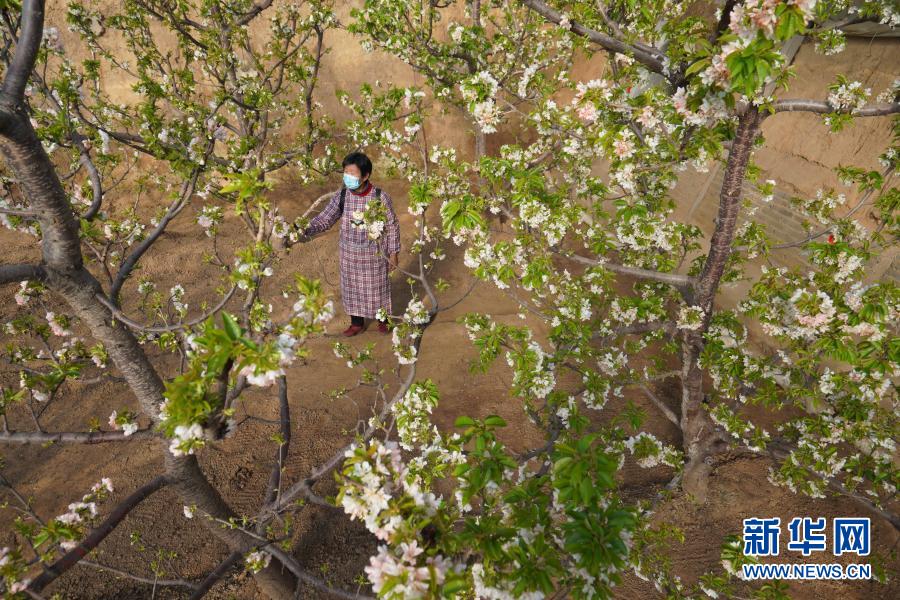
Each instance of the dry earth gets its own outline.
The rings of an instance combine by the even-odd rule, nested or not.
[[[657,519],[683,528],[686,542],[672,547],[672,561],[687,582],[718,564],[720,542],[725,535],[739,532],[742,518],[753,516],[839,516],[860,514],[856,507],[840,499],[814,500],[795,496],[766,483],[767,461],[740,459],[721,465],[713,476],[708,504],[699,506],[680,496],[659,506]],[[463,301],[442,314],[425,332],[417,376],[435,380],[443,398],[434,418],[441,428],[450,428],[456,415],[500,414],[511,424],[503,434],[514,449],[539,444],[540,438],[525,422],[519,403],[508,396],[509,374],[502,360],[484,376],[470,373],[467,366],[476,353],[456,317],[468,311],[485,312],[504,322],[521,322],[512,301],[490,285],[478,283]],[[64,512],[66,506],[102,477],[111,477],[117,489],[107,508],[161,470],[161,452],[155,441],[123,444],[3,447],[4,473],[21,492],[33,498],[36,511],[45,518]],[[372,394],[361,388],[340,401],[327,398],[329,390],[353,384],[356,375],[330,350],[337,333],[345,326],[346,316],[340,313],[328,327],[328,335],[310,341],[310,360],[289,370],[293,440],[287,466],[289,481],[301,477],[348,441],[348,431],[371,414]],[[163,489],[132,512],[120,528],[100,545],[97,561],[152,578],[150,564],[159,549],[176,553],[163,561],[167,578],[199,579],[228,554],[208,533],[197,519],[186,520],[174,492]],[[275,395],[252,389],[241,402],[239,418],[248,417],[233,437],[202,451],[200,463],[237,513],[251,514],[260,501],[275,454],[274,425],[263,421],[278,418]],[[294,552],[305,568],[344,588],[354,588],[376,542],[360,525],[348,522],[338,511],[307,507],[299,517]],[[180,281],[188,290],[189,313],[195,315],[201,300],[213,297],[218,276],[199,259],[211,240],[197,233],[189,209],[146,257],[143,269],[163,290]],[[103,424],[112,409],[138,409],[127,387],[123,383],[67,384],[45,415],[48,430],[83,430],[94,416]],[[335,229],[312,243],[294,248],[267,285],[277,291],[290,280],[294,271],[322,278],[327,290],[338,298]],[[151,598],[151,586],[126,580],[88,566],[77,566],[51,587],[64,598]],[[850,584],[840,582],[795,585],[796,597],[811,598],[833,593],[842,598],[895,598],[900,589],[895,582],[886,587],[868,583]],[[649,497],[672,476],[668,468],[642,469],[628,461],[622,475],[622,486],[629,497]],[[442,297],[445,305],[457,300],[472,283],[453,248],[438,274],[453,285]],[[250,577],[239,575],[213,589],[212,598],[255,598],[259,596]],[[647,411],[650,430],[672,444],[680,444],[679,434],[650,404],[637,395],[632,399]],[[373,341],[377,358],[388,369],[393,368],[389,339],[372,330],[349,341],[356,348]],[[34,245],[5,230],[0,236],[8,262],[35,256]],[[288,184],[274,193],[288,213],[301,212],[319,189],[295,195]],[[653,595],[652,586],[630,575],[617,590],[617,597],[637,599]],[[403,182],[383,182],[397,200],[406,246],[412,229],[403,199]],[[873,535],[876,548],[883,552],[896,546],[897,536],[890,527],[877,522]],[[10,285],[0,292],[0,317],[5,321],[16,313]],[[0,511],[0,545],[12,542],[11,509]],[[405,282],[394,279],[393,295],[396,306],[404,306],[410,295]],[[23,410],[10,415],[13,429],[27,429],[30,423]],[[183,598],[183,589],[158,588],[156,598]],[[656,391],[674,407],[678,390],[662,386]],[[222,233],[223,239],[237,239],[236,222],[230,218]],[[622,404],[611,402],[598,418],[603,420],[615,414]],[[2,385],[16,385],[16,372],[2,372]],[[178,364],[170,358],[161,362],[169,376],[177,371]],[[318,490],[333,493],[333,484],[325,481]],[[388,373],[385,379],[395,387],[397,378]],[[48,310],[65,310],[60,306],[48,305]],[[319,597],[308,590],[302,597]]]
[[[700,506],[681,496],[658,506],[657,519],[684,529],[685,542],[672,547],[672,562],[687,583],[718,565],[721,538],[740,531],[741,519],[752,516],[862,516],[857,506],[840,499],[816,500],[795,496],[766,482],[767,460],[735,459],[715,469],[707,504]],[[515,304],[493,287],[478,283],[462,302],[440,315],[424,334],[417,377],[434,379],[443,397],[434,419],[443,428],[449,428],[457,414],[500,414],[510,423],[504,437],[516,449],[538,444],[539,438],[524,420],[519,403],[508,396],[509,373],[502,362],[485,375],[470,374],[467,366],[476,353],[456,318],[467,311],[487,312],[503,322],[520,322]],[[34,502],[35,509],[45,519],[59,514],[101,477],[110,477],[117,488],[106,509],[161,471],[161,450],[155,441],[85,446],[0,446],[4,475]],[[373,398],[361,389],[342,400],[328,399],[330,389],[353,384],[355,375],[332,353],[331,345],[347,322],[341,313],[329,326],[329,335],[310,341],[310,360],[289,370],[293,439],[286,472],[290,482],[302,476],[349,440],[348,431],[370,415]],[[175,554],[162,560],[166,578],[200,579],[228,554],[198,521],[184,518],[181,503],[172,490],[163,489],[139,506],[101,546],[94,560],[149,577],[158,549]],[[252,389],[241,402],[239,418],[248,417],[233,437],[200,453],[202,467],[236,512],[252,514],[263,493],[275,453],[274,426],[266,421],[277,417],[277,399],[271,394]],[[821,127],[803,120],[773,125],[766,137],[773,142],[759,159],[766,172],[804,194],[836,164],[871,155],[867,145],[881,147],[889,128],[863,124],[852,127],[849,139],[828,141]],[[336,511],[312,507],[300,513],[293,551],[305,568],[346,589],[354,589],[375,543],[374,537]],[[144,259],[141,270],[165,290],[179,281],[186,287],[191,316],[197,314],[201,301],[213,298],[219,276],[200,259],[211,242],[196,230],[193,206],[172,224],[169,232]],[[45,416],[50,430],[84,430],[93,417],[104,423],[112,409],[138,408],[128,388],[118,381],[89,384],[67,383]],[[823,60],[812,56],[800,66],[802,84],[823,89],[835,72],[851,72],[860,65],[866,69],[865,82],[877,91],[896,74],[899,56],[886,42],[854,42],[849,53]],[[407,67],[378,54],[364,55],[345,32],[335,33],[338,51],[328,55],[322,74],[325,97],[336,87],[354,88],[374,74],[402,86],[415,79]],[[151,598],[153,587],[78,565],[47,590],[68,599]],[[293,249],[268,285],[275,292],[289,281],[295,271],[323,279],[329,292],[339,298],[335,230],[311,244]],[[886,599],[900,597],[900,584],[809,582],[791,586],[796,598]],[[623,491],[631,498],[650,497],[672,476],[668,468],[641,469],[629,460],[622,474]],[[284,180],[272,195],[289,217],[300,213],[325,189],[302,187]],[[441,298],[445,305],[456,301],[472,282],[453,248],[437,274],[453,285]],[[33,240],[4,230],[0,230],[3,263],[38,259],[38,250]],[[464,149],[471,146],[460,119],[450,114],[429,124],[429,135]],[[239,574],[215,587],[209,598],[261,598],[251,578]],[[673,427],[641,395],[633,398],[649,415],[648,428],[667,442],[681,444]],[[355,348],[374,341],[376,356],[388,370],[394,365],[389,340],[372,330],[349,341]],[[395,199],[407,247],[412,234],[403,182],[380,181]],[[639,599],[655,596],[652,586],[631,575],[617,589],[616,598]],[[881,554],[897,549],[898,534],[889,526],[874,519],[873,543]],[[0,289],[0,322],[16,314],[12,285]],[[12,510],[0,508],[0,546],[13,543]],[[394,307],[404,307],[410,294],[403,280],[393,280]],[[688,175],[678,190],[692,200],[703,181]],[[21,410],[10,415],[12,428],[27,430],[31,419]],[[18,385],[18,373],[0,367],[0,386]],[[677,403],[677,389],[660,386],[655,391],[674,408]],[[159,587],[155,598],[186,598],[182,589]],[[223,228],[223,240],[238,240],[237,224],[231,218]],[[599,67],[597,61],[586,61],[576,72],[586,79]],[[177,361],[156,358],[166,376],[177,373]],[[610,419],[623,403],[609,403],[597,420]],[[160,198],[144,198],[142,212],[150,213]],[[50,19],[59,14],[60,1],[50,3]],[[489,149],[506,140],[504,135],[489,138]],[[331,494],[334,485],[326,481],[317,490]],[[51,303],[46,309],[65,313],[63,306]],[[318,598],[318,594],[304,589],[301,598]],[[388,373],[387,379],[395,388],[397,379]],[[126,310],[135,315],[135,305],[126,304]]]

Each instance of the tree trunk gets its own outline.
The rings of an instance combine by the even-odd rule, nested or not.
[[[116,368],[120,371],[135,395],[143,411],[155,424],[159,417],[159,408],[164,398],[164,384],[130,330],[124,325],[114,321],[111,312],[97,300],[96,295],[103,293],[99,283],[85,268],[71,275],[63,276],[49,269],[46,282],[49,288],[63,297],[72,308],[74,312],[84,323],[94,338],[102,342]]]
[[[95,337],[103,343],[113,361],[133,390],[144,412],[156,422],[160,403],[163,399],[163,383],[133,336],[123,325],[114,323],[110,312],[96,300],[95,295],[103,292],[99,282],[83,267],[78,224],[50,159],[20,106],[5,105],[6,118],[0,142],[0,149],[40,225],[42,236],[42,256],[47,286],[62,296]]]
[[[217,491],[208,481],[199,466],[196,457],[192,455],[176,457],[166,450],[166,473],[186,505],[195,506],[199,513],[210,516],[207,525],[217,538],[224,542],[231,551],[246,552],[251,548],[260,544],[260,540],[243,531],[226,527],[223,523],[212,520],[229,521],[234,515]],[[292,574],[282,568],[278,560],[273,560],[267,567],[255,574],[254,578],[263,593],[274,600],[290,600],[293,596],[297,580]]]
[[[703,335],[708,329],[718,287],[732,249],[742,197],[742,186],[755,139],[762,119],[757,107],[750,105],[740,117],[736,134],[727,162],[720,194],[720,203],[708,255],[694,289],[693,304],[705,311],[701,329],[685,331],[682,337],[682,398],[681,425],[686,463],[683,482],[683,489],[702,503],[706,500],[708,477],[711,470],[709,459],[720,440],[704,405],[703,374],[698,361],[704,346]]]
[[[41,226],[42,240],[42,256],[47,268],[71,275],[83,267],[79,235],[79,228],[55,170],[39,139],[29,122],[29,117],[22,106],[10,104],[5,98],[0,108],[4,114],[0,128],[0,150],[22,190],[23,196],[29,201],[29,209],[34,212]]]
[[[12,104],[7,96],[0,99],[0,150],[41,226],[43,266],[46,273],[45,282],[48,288],[61,296],[90,331],[93,337],[103,343],[114,364],[122,373],[144,411],[153,421],[157,422],[164,391],[163,382],[130,330],[120,323],[115,322],[112,314],[96,297],[103,292],[98,280],[85,268],[82,258],[78,224],[53,165],[31,125],[21,104]],[[202,511],[222,520],[229,520],[233,515],[218,493],[209,483],[193,456],[178,458],[172,456],[163,441],[161,449],[166,458],[166,474],[180,494],[185,504],[195,505]],[[278,561],[273,561],[269,567],[256,574],[255,579],[264,593],[276,600],[292,598],[295,585],[295,576],[281,570]],[[258,540],[243,532],[224,528],[217,523],[209,521],[210,531],[233,551],[243,551],[257,544]]]

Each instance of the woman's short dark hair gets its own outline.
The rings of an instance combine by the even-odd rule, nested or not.
[[[343,159],[342,168],[345,168],[349,165],[354,165],[358,167],[361,173],[361,178],[371,174],[373,166],[371,161],[368,156],[361,152],[352,152]]]

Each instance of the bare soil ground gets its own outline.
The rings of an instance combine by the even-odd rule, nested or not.
[[[681,495],[658,506],[657,519],[684,529],[685,543],[673,545],[671,561],[687,583],[707,570],[719,568],[719,549],[724,536],[739,532],[743,517],[780,516],[784,522],[795,516],[844,516],[861,514],[856,506],[838,499],[811,500],[771,486],[766,480],[767,460],[738,459],[719,466],[713,475],[708,503],[700,507]],[[476,351],[455,318],[468,311],[485,312],[506,323],[520,322],[516,305],[496,288],[479,282],[462,302],[440,315],[425,333],[416,377],[435,380],[442,398],[434,419],[447,430],[457,415],[501,414],[510,424],[504,435],[513,448],[530,448],[541,440],[527,424],[518,401],[508,396],[510,376],[502,360],[484,376],[470,373],[468,366]],[[44,519],[60,514],[102,477],[111,477],[117,491],[103,507],[107,509],[162,470],[162,449],[156,441],[95,445],[1,446],[5,476],[32,501]],[[288,373],[293,440],[287,465],[287,481],[296,481],[350,440],[350,430],[371,415],[372,393],[362,388],[339,400],[328,399],[329,390],[354,384],[358,375],[333,355],[331,347],[348,318],[339,312],[325,336],[309,341],[310,357],[303,365],[298,360]],[[151,578],[151,561],[159,560],[167,578],[200,579],[228,555],[224,547],[209,535],[201,522],[184,518],[181,503],[172,490],[163,489],[135,509],[120,528],[103,542],[93,560]],[[204,471],[238,514],[254,514],[264,492],[277,447],[270,437],[276,430],[277,399],[273,393],[255,388],[244,394],[238,418],[246,419],[231,438],[202,450],[200,458]],[[307,506],[298,516],[293,552],[306,569],[345,589],[357,589],[368,556],[376,551],[375,540],[360,524],[349,522],[340,511]],[[165,290],[176,283],[185,285],[190,316],[198,314],[201,300],[210,300],[221,279],[200,257],[212,244],[196,227],[191,206],[172,224],[170,232],[146,256],[141,270]],[[45,414],[47,430],[84,430],[94,416],[104,425],[112,409],[139,408],[122,382],[106,381],[92,384],[68,383]],[[70,599],[186,598],[185,589],[147,586],[88,566],[75,566],[46,592]],[[321,278],[339,306],[336,228],[322,238],[292,250],[267,285],[275,304],[281,287],[289,283],[295,271]],[[899,584],[808,582],[791,586],[797,598],[900,598]],[[651,497],[673,475],[668,468],[642,469],[628,461],[622,475],[622,487],[630,498]],[[472,283],[457,249],[450,247],[448,260],[435,273],[453,285],[441,298],[445,305],[456,301]],[[301,212],[320,191],[285,184],[274,191],[275,200],[290,217]],[[250,576],[239,574],[216,586],[208,598],[261,598]],[[37,258],[34,241],[4,229],[0,234],[6,262]],[[388,338],[373,329],[346,342],[357,348],[374,342],[376,357],[388,371],[395,366]],[[649,430],[678,447],[682,441],[673,426],[640,396],[632,397],[649,414]],[[402,182],[381,182],[394,196],[406,248],[413,234]],[[629,574],[616,593],[616,598],[637,599],[655,596],[653,586]],[[896,547],[899,538],[891,527],[874,519],[873,545],[882,554]],[[5,322],[20,310],[12,300],[14,285],[0,289],[0,321]],[[0,508],[0,546],[13,543],[13,510]],[[392,286],[396,313],[402,310],[409,298],[409,287],[398,277]],[[241,240],[236,219],[228,219],[221,233],[225,248]],[[152,352],[166,377],[178,373],[178,361]],[[10,414],[11,428],[30,430],[30,417],[20,409]],[[18,373],[8,367],[0,367],[0,385],[18,386]],[[677,389],[660,386],[656,391],[673,407],[677,405]],[[612,401],[597,418],[610,418],[622,405]],[[319,483],[318,492],[334,493],[331,480]],[[46,309],[66,312],[55,298]],[[301,598],[319,598],[319,593],[304,589]],[[386,381],[396,388],[397,377],[387,372]],[[126,300],[125,311],[135,314],[135,304]],[[832,557],[811,557],[810,561],[831,562]],[[235,311],[240,300],[234,299],[228,308]],[[160,549],[175,555],[157,557]],[[136,282],[125,287],[133,295]]]

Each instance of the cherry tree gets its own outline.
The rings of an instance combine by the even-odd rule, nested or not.
[[[6,326],[19,342],[6,358],[20,382],[2,389],[4,443],[76,443],[157,438],[166,469],[99,518],[115,484],[103,478],[57,518],[42,518],[8,481],[1,481],[22,511],[19,547],[2,549],[0,571],[8,594],[35,595],[98,546],[142,500],[167,485],[179,491],[185,518],[202,518],[231,554],[202,581],[166,581],[200,597],[241,562],[269,597],[289,597],[300,583],[327,595],[357,597],[308,574],[290,552],[291,524],[309,504],[340,507],[379,539],[365,573],[379,597],[544,598],[560,592],[578,598],[605,597],[629,570],[671,595],[731,593],[742,557],[733,539],[723,545],[723,572],[710,572],[688,587],[669,569],[662,543],[668,533],[649,521],[660,500],[681,490],[702,502],[711,468],[727,448],[771,456],[771,481],[809,495],[845,494],[896,525],[894,463],[897,292],[892,282],[866,282],[865,265],[895,241],[897,143],[880,154],[884,172],[845,167],[840,178],[859,190],[853,207],[837,189],[795,202],[812,222],[807,239],[781,242],[807,251],[810,269],[756,268],[775,246],[742,198],[746,181],[770,195],[778,182],[762,181],[752,159],[763,120],[793,111],[818,112],[835,132],[862,118],[900,113],[894,88],[875,99],[852,79],[837,79],[826,98],[787,100],[774,96],[791,74],[783,44],[806,35],[827,53],[842,48],[840,24],[855,20],[897,21],[889,3],[727,2],[712,20],[689,16],[683,3],[424,2],[366,0],[347,26],[367,46],[392,53],[426,76],[426,89],[371,85],[338,95],[355,116],[337,131],[314,98],[326,32],[337,24],[328,3],[128,1],[112,16],[73,2],[67,18],[92,57],[76,64],[44,21],[43,2],[2,3],[5,75],[0,97],[0,139],[8,170],[2,208],[5,224],[42,247],[35,262],[2,266],[2,282],[16,285],[21,313]],[[297,482],[282,477],[293,431],[288,399],[295,365],[335,311],[317,281],[301,276],[281,295],[266,285],[313,209],[289,223],[270,199],[271,173],[288,167],[314,183],[336,169],[335,157],[351,147],[379,149],[379,160],[410,182],[408,209],[415,219],[411,261],[402,262],[413,300],[392,320],[393,380],[370,348],[333,347],[358,377],[357,388],[374,390],[371,419],[362,422],[349,443]],[[452,431],[438,429],[430,418],[442,395],[435,382],[416,373],[423,333],[437,314],[467,297],[433,274],[452,243],[475,278],[489,282],[521,306],[522,326],[504,325],[481,313],[462,318],[484,370],[502,356],[513,374],[511,392],[544,440],[533,449],[513,449],[499,416],[458,416]],[[236,400],[250,387],[273,389],[280,411],[271,476],[255,515],[235,515],[201,470],[196,456],[238,428]],[[220,297],[196,302],[183,284],[162,293],[138,264],[187,206],[208,243],[207,264],[221,278]],[[140,415],[115,405],[103,430],[47,432],[40,419],[47,403],[66,401],[65,382],[114,374],[117,370],[139,403]],[[671,189],[683,169],[713,161],[726,165],[718,212],[709,240],[694,225],[677,220]],[[431,97],[444,110],[460,110],[475,127],[474,161],[427,137]],[[626,460],[672,468],[672,481],[649,500],[630,505],[617,492],[616,477]],[[611,416],[607,401],[636,388],[683,433],[680,449],[659,441],[633,402]],[[168,209],[149,218],[118,196],[136,177],[139,191],[154,187],[172,194]],[[602,77],[578,82],[571,74],[577,52],[608,57]],[[136,96],[124,102],[104,89],[103,73],[128,73]],[[717,301],[722,284],[747,278],[753,287],[736,307]],[[754,355],[746,340],[755,322],[780,350],[770,356]],[[795,408],[771,433],[754,422],[766,406]],[[526,140],[488,152],[487,136],[504,127]],[[337,469],[340,488],[333,503],[316,485]],[[681,406],[671,407],[653,391],[676,381]],[[256,39],[249,28],[271,12],[271,35]],[[246,239],[220,234],[229,218],[241,222]],[[10,428],[11,411],[31,417],[31,431]],[[383,216],[376,207],[363,216],[373,237]],[[132,57],[111,50],[110,36],[122,36]],[[860,219],[860,206],[874,206],[875,223]],[[178,370],[164,369],[166,355],[181,358]],[[177,44],[162,44],[159,25]]]
[[[86,3],[70,2],[65,16],[85,58],[78,62],[64,45],[58,29],[45,23],[44,2],[3,3],[2,151],[6,161],[1,216],[24,244],[41,250],[33,262],[0,266],[3,284],[21,283],[15,297],[19,312],[5,327],[16,341],[4,358],[18,382],[2,390],[3,443],[125,443],[138,439],[157,438],[166,468],[100,517],[101,504],[116,488],[106,477],[58,517],[44,518],[5,478],[2,483],[22,514],[16,525],[21,546],[3,549],[0,567],[5,592],[14,597],[34,596],[93,551],[145,498],[168,485],[178,491],[186,518],[200,518],[231,553],[202,581],[162,581],[162,585],[183,586],[197,599],[240,563],[250,570],[262,591],[274,598],[292,597],[298,583],[341,597],[357,597],[307,573],[290,553],[288,517],[304,505],[326,502],[311,487],[336,465],[341,453],[292,488],[281,478],[291,435],[286,368],[307,353],[305,341],[321,332],[335,310],[318,281],[299,276],[287,289],[274,291],[264,285],[279,263],[272,240],[298,236],[267,196],[272,173],[288,166],[305,182],[321,181],[336,169],[335,154],[345,148],[315,95],[326,35],[337,23],[329,3],[126,2],[113,14],[98,11]],[[199,467],[197,452],[236,430],[237,399],[253,386],[270,389],[281,413],[271,476],[257,515],[236,515]],[[208,240],[197,255],[221,296],[194,301],[190,284],[181,281],[162,292],[152,278],[139,274],[142,260],[177,218],[193,223],[199,239]],[[46,431],[42,416],[50,404],[71,401],[70,383],[98,378],[124,382],[135,396],[140,412],[112,405],[89,431]],[[107,88],[110,73],[130,83],[133,95],[123,98]],[[236,235],[219,235],[227,217],[241,224]],[[251,36],[251,27],[265,17],[268,35]],[[177,371],[167,368],[167,355],[181,358]],[[154,210],[160,193],[169,200],[163,211]],[[18,415],[30,415],[30,429],[21,426]],[[139,581],[155,582],[139,574],[123,573]]]
[[[865,266],[897,242],[896,136],[888,148],[871,148],[884,170],[847,166],[838,171],[844,190],[823,187],[814,197],[792,199],[793,208],[807,217],[808,234],[800,240],[772,240],[743,194],[749,184],[771,199],[779,182],[764,179],[752,160],[765,119],[791,119],[790,112],[817,113],[834,134],[858,120],[900,114],[897,85],[874,93],[846,74],[833,81],[825,98],[788,98],[792,44],[807,39],[826,54],[843,50],[842,25],[866,20],[896,27],[899,17],[892,2],[725,1],[709,19],[690,15],[687,2],[412,2],[408,0],[367,0],[351,26],[370,46],[397,56],[425,76],[435,98],[462,109],[484,135],[503,127],[518,140],[489,153],[480,141],[471,162],[436,144],[429,157],[438,167],[415,190],[424,208],[439,205],[445,238],[464,249],[466,267],[520,304],[523,318],[538,319],[548,334],[540,341],[534,327],[502,324],[481,313],[463,319],[485,368],[503,355],[513,374],[512,393],[547,443],[517,456],[501,440],[502,418],[458,419],[462,434],[441,433],[429,420],[440,390],[429,384],[414,388],[395,412],[399,446],[359,445],[345,465],[341,504],[384,542],[367,570],[376,592],[387,599],[471,590],[480,598],[546,597],[561,589],[574,597],[605,597],[627,567],[670,595],[730,593],[743,556],[735,538],[723,544],[724,573],[709,572],[689,588],[668,567],[659,545],[666,532],[645,518],[661,498],[680,490],[703,503],[712,467],[729,451],[771,458],[770,483],[812,497],[841,494],[898,529],[896,456],[897,288],[892,280],[868,281]],[[671,190],[686,167],[704,168],[715,160],[725,165],[717,214],[708,237],[694,224],[679,220]],[[656,498],[635,507],[619,506],[612,479],[628,456],[644,467],[669,465],[673,477]],[[623,397],[633,387],[682,432],[682,447],[669,447],[643,426],[644,414],[632,403],[603,419],[609,399]],[[608,58],[601,74],[586,82],[574,79],[569,68],[573,50]],[[809,267],[790,269],[771,264],[773,249],[802,251]],[[730,304],[719,298],[723,284],[751,282],[741,301]],[[758,353],[746,342],[753,326],[777,352]],[[680,401],[675,408],[653,391],[665,385],[678,386]],[[758,592],[781,597],[784,587],[773,583]],[[757,422],[760,415],[778,422],[771,432]],[[439,494],[449,477],[456,495]],[[530,40],[512,51],[510,39]],[[497,228],[497,214],[511,225]]]

